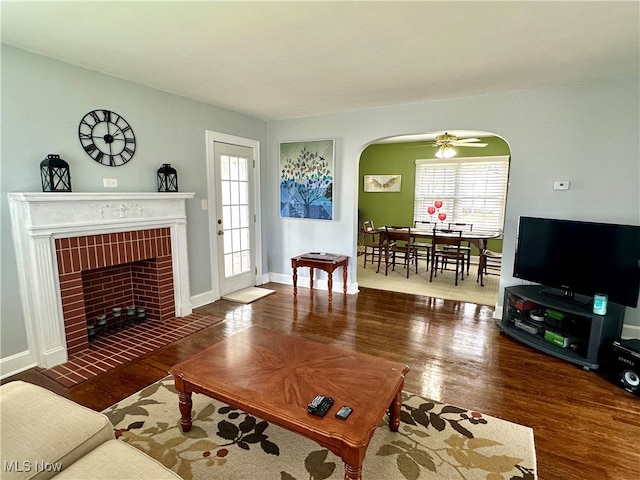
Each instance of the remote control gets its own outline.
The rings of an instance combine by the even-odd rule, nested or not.
[[[351,414],[352,410],[351,408],[345,405],[341,407],[341,409],[334,415],[338,418],[344,420]]]
[[[324,399],[324,395],[318,395],[308,404],[307,411],[311,413],[315,412],[320,404],[320,402]]]
[[[331,397],[319,395],[314,398],[314,400],[308,404],[307,408],[308,412],[314,414],[318,416],[324,416],[331,407],[335,401]]]
[[[327,396],[323,398],[323,399],[320,403],[317,408],[313,413],[318,416],[323,417],[331,407],[332,406],[334,402],[333,398]]]

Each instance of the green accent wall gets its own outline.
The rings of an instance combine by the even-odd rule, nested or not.
[[[359,170],[359,179],[358,224],[360,229],[363,220],[373,220],[375,226],[394,225],[413,225],[413,217],[415,182],[415,160],[434,158],[437,147],[421,146],[433,142],[429,141],[373,144],[364,149],[360,157]],[[474,148],[456,147],[457,153],[456,158],[467,157],[510,155],[509,145],[501,137],[482,137],[481,142],[489,144],[482,148]],[[400,192],[364,192],[364,175],[402,175]],[[489,240],[488,248],[494,251],[502,251],[502,239]]]

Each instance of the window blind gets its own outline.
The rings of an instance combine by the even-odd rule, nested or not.
[[[503,229],[510,156],[494,156],[490,157],[470,157],[444,160],[438,159],[416,159],[416,172],[414,206],[414,220],[431,221],[438,221],[438,211],[433,216],[428,213],[428,207],[433,206],[435,200],[441,200],[443,204],[439,211],[447,215],[444,224],[452,222],[473,224],[473,230],[498,231],[502,233]]]

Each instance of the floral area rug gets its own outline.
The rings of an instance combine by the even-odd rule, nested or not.
[[[186,480],[201,480],[215,478],[230,480],[343,480],[344,466],[341,459],[314,442],[234,408],[200,394],[193,394],[193,426],[190,432],[182,433],[179,424],[178,396],[171,377],[167,377],[103,411],[115,425],[117,437],[143,451],[177,473]],[[533,429],[458,407],[444,404],[404,392],[400,428],[397,433],[390,432],[386,417],[377,428],[369,445],[363,467],[363,480],[471,479],[496,480],[533,480],[537,478]]]

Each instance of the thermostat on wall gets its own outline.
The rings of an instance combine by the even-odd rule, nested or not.
[[[554,190],[568,190],[570,186],[570,181],[566,180],[567,181],[554,181]]]

